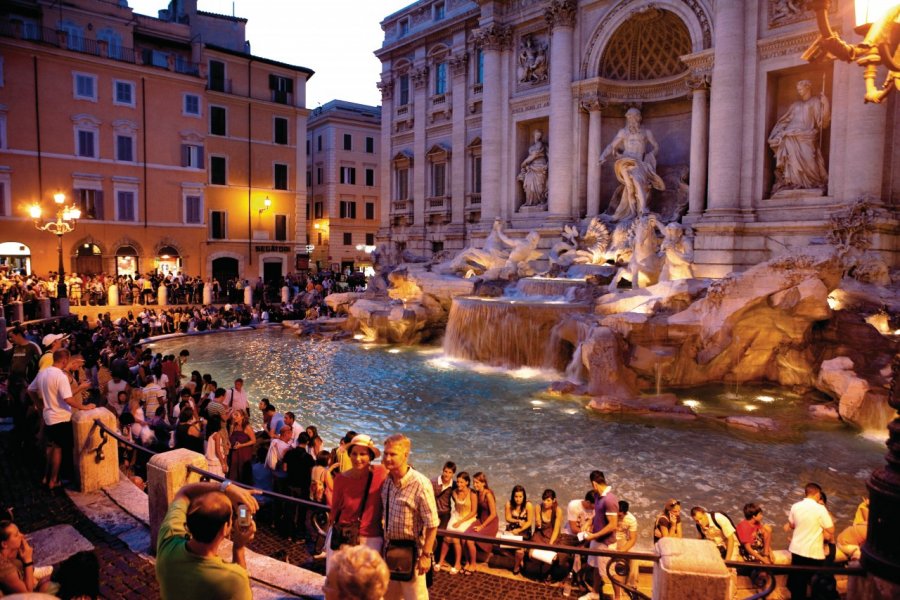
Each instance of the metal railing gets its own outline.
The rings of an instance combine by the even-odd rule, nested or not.
[[[65,32],[51,28],[34,28],[9,20],[0,24],[0,36],[24,40],[70,50],[76,52],[133,64],[136,62],[134,49],[113,45],[103,44],[104,40],[91,39],[80,37],[70,37]]]
[[[578,546],[544,544],[531,541],[495,537],[472,533],[438,529],[437,534],[439,536],[525,550],[540,550],[570,555],[605,557],[610,558],[606,571],[610,583],[623,592],[632,600],[652,600],[636,587],[627,585],[628,563],[635,560],[647,561],[655,564],[659,562],[660,556],[653,552],[624,552]],[[867,573],[863,568],[831,565],[825,566],[802,566],[766,564],[731,560],[723,562],[727,568],[748,572],[748,576],[758,591],[742,600],[757,600],[768,597],[775,589],[777,582],[775,575],[789,575],[793,573],[805,573],[811,575],[863,576]],[[97,463],[102,459],[102,449],[108,435],[125,445],[152,456],[158,453],[123,437],[103,424],[100,419],[94,419],[94,425],[100,429],[103,442],[94,450],[97,454]],[[259,490],[262,495],[286,502],[291,502],[311,508],[318,512],[330,512],[329,505],[268,490]],[[205,480],[223,481],[227,478],[192,465],[188,465],[187,470],[196,474]],[[260,489],[232,480],[232,484],[247,489]],[[319,530],[320,535],[325,535],[325,530]],[[314,517],[313,523],[318,526]]]

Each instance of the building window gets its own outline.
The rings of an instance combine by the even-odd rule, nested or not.
[[[7,118],[6,113],[0,111],[0,149],[8,148],[7,143]]]
[[[339,207],[339,211],[340,218],[345,219],[356,219],[356,201],[347,201],[341,200]]]
[[[204,168],[204,151],[203,146],[195,144],[182,144],[182,166],[185,167],[201,169]]]
[[[316,180],[317,178],[317,185],[321,185],[323,182],[323,171],[322,167],[317,167],[316,171],[317,175]]]
[[[276,163],[274,166],[274,189],[281,190],[288,190],[288,165]]]
[[[210,239],[226,239],[227,235],[227,213],[224,211],[214,211],[210,211]]]
[[[431,243],[432,249],[432,253],[435,254],[439,252],[443,251],[443,247],[444,245],[443,241],[432,241]]]
[[[399,35],[401,37],[409,34],[409,19],[403,19],[399,21],[398,27]]]
[[[352,236],[352,232],[344,232],[343,235],[343,245],[346,246],[351,246],[353,245]]]
[[[224,62],[215,60],[210,60],[209,65],[208,88],[212,91],[226,92],[226,66]]]
[[[479,49],[476,52],[476,58],[475,81],[476,84],[483,84],[484,76],[484,55],[483,50]]]
[[[185,93],[183,97],[183,114],[191,116],[201,116],[200,99],[198,95]]]
[[[74,189],[76,201],[81,212],[81,218],[99,220],[103,220],[104,214],[103,191],[98,189]]]
[[[282,104],[291,104],[292,100],[293,88],[294,83],[292,79],[286,77],[270,74],[269,77],[269,87],[271,91],[271,101]]]
[[[274,143],[282,145],[286,145],[289,143],[288,128],[288,119],[280,117],[274,117]]]
[[[322,136],[318,134],[317,139],[317,151],[322,151],[323,147]]]
[[[135,83],[127,81],[114,80],[113,85],[113,94],[114,104],[133,107],[135,106],[135,96],[134,92],[135,88]]]
[[[409,75],[401,75],[399,78],[399,100],[400,106],[404,106],[409,104],[410,95],[409,92]]]
[[[323,236],[321,232],[319,232],[317,236],[317,244],[321,247],[323,243]]]
[[[227,185],[227,162],[225,157],[219,156],[210,156],[210,184],[215,185]]]
[[[107,44],[107,56],[110,58],[121,59],[123,55],[122,48],[122,40],[120,35],[112,29],[104,28],[99,31],[96,36],[98,41],[105,41]]]
[[[356,171],[355,167],[340,167],[340,184],[346,184],[355,185],[355,175]]]
[[[375,244],[375,234],[373,233],[366,233],[365,236],[365,245],[370,246],[374,246]]]
[[[116,160],[124,162],[134,162],[134,139],[132,136],[124,135],[117,135],[115,136],[116,142]]]
[[[11,216],[10,185],[10,179],[8,174],[0,174],[0,216]]]
[[[372,137],[366,137],[365,148],[365,152],[370,154],[374,153],[374,138]]]
[[[436,163],[432,165],[432,196],[437,197],[441,197],[445,195],[446,189],[446,163]]]
[[[306,187],[308,188],[312,186],[312,174],[311,170],[307,170],[306,173]]]
[[[96,131],[80,129],[77,132],[77,156],[92,158],[97,158],[96,151],[97,150],[95,141],[96,135]]]
[[[434,85],[434,94],[444,94],[447,90],[447,66],[446,62],[440,62],[435,67],[434,74],[435,72]]]
[[[60,30],[66,33],[67,41],[67,48],[71,50],[80,51],[83,49],[83,34],[81,28],[72,22],[65,21],[60,24]]]
[[[343,149],[346,151],[352,151],[352,134],[343,134]]]
[[[365,202],[365,220],[375,220],[375,204],[372,202]]]
[[[133,222],[136,220],[136,192],[131,190],[116,190],[116,221]]]
[[[441,20],[445,18],[445,2],[438,2],[434,4],[434,20],[437,21]]]
[[[409,168],[402,168],[397,170],[397,200],[404,200],[408,199],[409,185]]]
[[[472,156],[472,192],[477,194],[481,193],[481,155]]]
[[[97,102],[96,81],[96,75],[81,73],[73,73],[74,96],[76,99],[88,100]]]
[[[368,168],[365,171],[365,185],[371,187],[375,185],[374,180],[374,169]]]
[[[201,224],[202,206],[202,197],[198,195],[186,195],[184,198],[184,222],[188,224]]]
[[[322,201],[317,201],[314,205],[314,219],[322,219],[324,216],[324,205]]]
[[[275,228],[274,235],[276,241],[287,241],[287,215],[277,214],[275,217]]]
[[[210,134],[217,135],[223,136],[227,135],[227,112],[224,107],[214,106],[210,106],[209,110],[210,122]]]

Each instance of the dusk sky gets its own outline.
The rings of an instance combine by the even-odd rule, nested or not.
[[[307,107],[312,108],[336,98],[373,105],[380,105],[381,99],[375,83],[380,79],[381,64],[373,53],[384,42],[380,23],[385,17],[410,4],[411,0],[199,0],[198,5],[201,11],[239,16],[248,19],[247,34],[254,55],[312,68],[315,72],[307,87]],[[167,0],[129,0],[129,5],[138,13],[153,16],[168,5]]]

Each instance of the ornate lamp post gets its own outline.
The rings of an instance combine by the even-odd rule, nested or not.
[[[809,6],[815,13],[821,35],[803,55],[804,60],[826,60],[836,58],[846,62],[854,61],[864,69],[863,74],[866,85],[865,102],[881,103],[895,88],[900,89],[900,4],[895,0],[855,0],[856,32],[865,37],[859,44],[847,44],[831,27],[828,16],[831,0],[810,0]],[[872,575],[893,585],[895,591],[900,589],[900,415],[889,424],[888,452],[885,466],[874,471],[867,482],[870,496],[870,507],[867,537],[861,551],[863,565]],[[900,396],[897,379],[900,374],[900,358],[895,358],[892,365],[892,379],[889,402],[893,409],[900,410]],[[889,72],[880,88],[875,83],[878,66],[885,65]]]
[[[820,36],[803,54],[804,60],[815,61],[835,58],[847,62],[854,61],[863,68],[866,85],[865,102],[879,103],[896,88],[900,90],[900,5],[894,0],[856,0],[856,31],[865,38],[858,44],[847,44],[831,27],[828,16],[831,0],[810,0],[809,5],[816,15]],[[882,85],[877,87],[875,81],[879,65],[887,66],[888,72]]]
[[[80,210],[76,205],[67,206],[65,194],[59,192],[53,196],[56,209],[56,216],[55,221],[41,223],[42,210],[39,204],[35,203],[30,208],[29,212],[36,228],[41,231],[49,231],[57,236],[58,244],[58,278],[57,295],[60,305],[60,314],[67,312],[67,293],[64,275],[64,266],[62,240],[63,235],[72,232],[75,228],[77,219],[81,216]]]

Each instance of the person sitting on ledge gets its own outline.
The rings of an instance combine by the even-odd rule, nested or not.
[[[0,520],[0,595],[24,593],[36,591],[43,591],[47,581],[38,582],[35,576],[33,560],[33,549],[16,525],[11,520]]]
[[[252,598],[245,558],[245,548],[252,540],[256,531],[256,524],[251,518],[248,525],[240,527],[236,513],[239,505],[245,505],[252,516],[259,509],[255,495],[262,492],[237,487],[226,480],[221,483],[215,482],[187,484],[178,491],[163,520],[158,534],[156,572],[162,599],[203,598],[207,600],[243,599],[248,600]],[[225,538],[230,536],[233,544],[232,563],[227,563],[218,556],[218,550]]]

